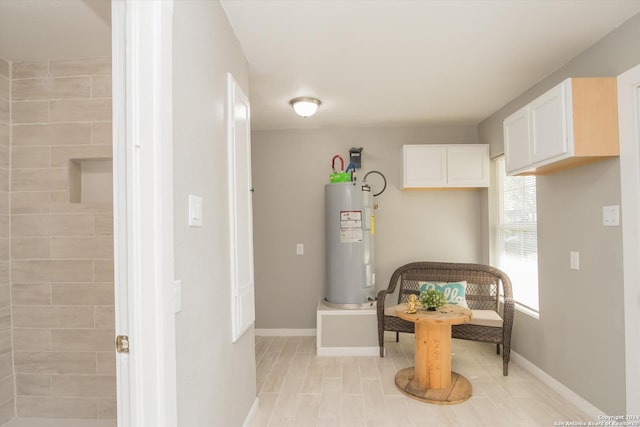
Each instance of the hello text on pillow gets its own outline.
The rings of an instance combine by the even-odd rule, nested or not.
[[[434,289],[443,293],[448,304],[458,305],[465,308],[468,308],[465,295],[467,283],[466,281],[460,281],[456,282],[419,282],[420,292],[423,292],[427,290]]]

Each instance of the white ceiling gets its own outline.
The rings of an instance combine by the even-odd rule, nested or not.
[[[253,129],[354,126],[405,125],[444,123],[476,124],[566,63],[640,10],[640,1],[506,0],[427,1],[317,0],[224,0],[223,6],[249,61]],[[323,103],[315,117],[304,119],[295,116],[287,101],[298,96],[318,97]]]
[[[391,126],[425,124],[475,124],[566,63],[640,10],[640,0],[325,0],[223,0],[222,4],[250,63],[250,90],[253,129],[261,129],[358,126]],[[110,0],[0,0],[0,57],[14,61],[111,55]],[[306,119],[295,116],[287,101],[298,96],[316,96],[324,102],[316,116]]]

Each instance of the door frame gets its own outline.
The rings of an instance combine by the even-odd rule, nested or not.
[[[640,64],[618,76],[618,99],[621,190],[621,212],[623,228],[622,238],[623,244],[624,308],[625,314],[625,342],[626,414],[640,414],[640,265],[638,261],[640,255]]]
[[[172,115],[172,58],[173,0],[156,1],[112,0],[113,118],[114,202],[114,264],[116,335],[127,335],[129,339],[129,353],[116,353],[117,399],[117,422],[119,427],[140,426],[177,427],[175,323],[174,301]]]

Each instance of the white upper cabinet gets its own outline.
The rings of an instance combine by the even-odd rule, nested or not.
[[[571,155],[569,141],[573,139],[570,134],[572,129],[571,98],[571,81],[567,80],[539,97],[529,105],[529,111],[531,135],[530,141],[531,159],[532,163],[544,162],[548,160],[561,158]]]
[[[403,189],[416,188],[476,188],[489,186],[489,146],[477,144],[452,144],[450,145],[406,145],[402,147],[401,162],[401,169],[402,173],[401,180]]]
[[[580,78],[566,80],[542,95],[532,102],[505,119],[503,124],[504,134],[506,169],[509,174],[545,174],[574,167],[610,156],[619,155],[618,140],[616,78]]]
[[[528,112],[528,108],[526,107],[519,110],[504,120],[505,161],[505,166],[507,171],[518,170],[526,167],[531,164],[529,149],[530,141]]]
[[[444,187],[447,183],[447,165],[446,146],[440,145],[406,145],[402,147],[403,169],[403,188]]]

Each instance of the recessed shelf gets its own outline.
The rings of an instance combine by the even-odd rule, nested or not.
[[[111,158],[93,158],[89,159],[69,159],[69,203],[111,203],[113,195],[113,163]]]

